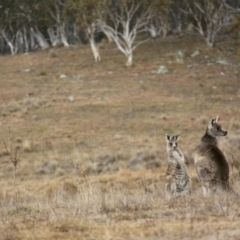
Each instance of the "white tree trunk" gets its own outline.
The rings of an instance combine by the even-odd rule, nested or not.
[[[22,32],[20,31],[21,30],[17,31],[15,43],[15,47],[17,48],[19,53],[23,53],[24,51],[24,41]]]
[[[56,38],[56,37],[52,28],[48,28],[47,30],[50,40],[52,46],[54,46]]]
[[[15,47],[12,42],[11,39],[10,41],[6,34],[4,30],[1,31],[3,37],[7,43],[10,49],[11,53],[11,55],[15,55],[16,54],[18,50],[17,46]]]
[[[99,50],[96,44],[93,36],[88,40],[90,41],[90,45],[93,53],[95,62],[99,62],[101,59],[100,55]]]
[[[108,43],[112,43],[113,41],[112,37],[111,36],[108,31],[105,31],[105,29],[102,29],[103,32],[106,37],[107,37]]]
[[[73,26],[73,34],[74,38],[78,41],[76,42],[80,42],[79,34],[79,30],[80,30],[78,25],[74,23]]]
[[[205,37],[205,41],[208,47],[212,47],[210,48],[214,47],[215,39],[215,34],[210,32],[206,34],[208,35]]]
[[[38,29],[35,29],[38,31],[34,31],[34,30],[32,27],[31,30],[33,34],[33,35],[36,39],[42,49],[46,49],[49,48],[49,44],[47,42],[44,37]]]
[[[31,50],[34,50],[36,47],[35,38],[33,33],[30,28],[30,44]]]
[[[126,55],[127,59],[126,65],[127,67],[131,67],[133,63],[133,56],[132,51]]]
[[[99,62],[101,59],[98,47],[96,44],[94,37],[95,26],[93,23],[92,25],[88,27],[87,32],[87,33],[89,40],[92,52],[93,52],[95,62]]]
[[[27,35],[27,31],[25,27],[23,29],[23,35],[25,46],[25,52],[29,52],[29,47]]]
[[[148,29],[148,30],[150,34],[151,38],[156,38],[158,34],[157,31],[156,27],[152,24],[151,24],[149,28]]]
[[[64,23],[61,27],[60,25],[60,32],[61,40],[64,46],[65,47],[69,47],[68,41],[67,40],[65,28],[65,24]]]

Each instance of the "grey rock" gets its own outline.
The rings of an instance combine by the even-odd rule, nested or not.
[[[78,75],[74,75],[73,77],[72,75],[72,79],[76,81],[81,80],[82,77]]]
[[[176,54],[176,56],[180,58],[184,58],[185,56],[185,54],[182,50],[178,50]]]
[[[69,102],[74,102],[75,100],[74,96],[69,96],[68,99]]]
[[[194,65],[188,65],[187,68],[189,69],[193,69],[194,67]]]
[[[225,60],[217,60],[216,63],[223,65],[229,65],[229,63]]]
[[[165,66],[161,65],[157,71],[152,71],[153,74],[159,74],[157,75],[165,74],[169,73],[169,71]]]
[[[199,50],[195,50],[191,55],[192,59],[193,58],[197,56],[200,55],[200,51]]]
[[[62,79],[63,79],[67,77],[65,74],[62,74],[58,77]]]

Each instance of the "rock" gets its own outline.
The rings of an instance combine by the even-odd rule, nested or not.
[[[23,72],[30,72],[32,70],[30,69],[24,69]]]
[[[152,71],[153,74],[159,74],[157,75],[165,74],[169,73],[169,71],[165,66],[161,65],[157,71]]]
[[[194,65],[188,65],[187,68],[189,69],[193,69],[194,67]]]
[[[75,100],[74,96],[69,96],[68,99],[69,102],[74,102]]]
[[[81,80],[82,77],[78,75],[74,75],[73,77],[72,75],[72,79],[76,81]]]
[[[217,60],[216,63],[223,65],[229,65],[229,63],[225,60]]]
[[[197,56],[200,55],[200,51],[199,50],[195,50],[191,55],[192,59],[193,58]]]
[[[177,57],[180,58],[184,58],[185,56],[185,54],[182,50],[178,50],[176,54]]]
[[[58,77],[62,79],[68,77],[64,74],[62,74]]]
[[[177,56],[176,61],[176,63],[180,64],[184,64],[184,60],[182,58],[178,58]]]
[[[45,165],[37,172],[42,175],[45,174],[49,174],[55,172],[55,170],[56,170],[58,166],[58,162],[57,161],[53,161],[51,162],[45,163]]]

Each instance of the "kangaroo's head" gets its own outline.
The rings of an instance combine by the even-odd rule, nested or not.
[[[212,118],[208,125],[207,132],[207,134],[215,138],[217,138],[219,136],[225,136],[227,135],[227,131],[222,128],[220,124],[218,124],[218,117],[214,118]]]
[[[177,142],[179,138],[179,136],[177,135],[171,137],[170,135],[166,134],[167,147],[167,151],[178,149],[178,142]]]

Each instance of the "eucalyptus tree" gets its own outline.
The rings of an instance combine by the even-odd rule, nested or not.
[[[213,47],[216,41],[216,38],[219,32],[229,23],[230,13],[226,7],[225,0],[183,0],[184,4],[184,7],[180,6],[181,11],[187,16],[189,22],[191,22],[196,30],[204,37],[206,43],[208,47]],[[180,2],[182,6],[182,1],[177,1],[176,0],[176,4]]]
[[[170,0],[169,8],[168,6],[170,16],[170,20],[172,27],[173,30],[175,30],[180,33],[181,32],[183,31],[188,24],[185,20],[186,17],[183,11],[185,6],[184,1],[181,0],[177,1],[172,1]]]
[[[62,45],[65,47],[69,47],[67,32],[68,25],[66,24],[68,23],[67,19],[65,15],[65,9],[67,1],[68,0],[49,0],[51,1],[46,1],[44,5],[47,16],[48,21],[47,30],[52,46],[58,46]]]
[[[0,32],[8,46],[12,55],[21,52],[28,52],[36,47],[37,43],[44,49],[50,46],[49,45],[43,36],[38,27],[40,23],[45,21],[42,0],[20,0],[16,1],[12,0],[6,1],[0,0]]]
[[[22,13],[24,13],[27,20],[27,28],[29,31],[28,35],[30,39],[30,46],[31,50],[37,49],[39,45],[41,49],[46,49],[50,47],[49,43],[46,38],[46,27],[49,23],[49,16],[47,12],[46,11],[46,1],[42,0],[22,0],[24,3],[21,8]]]
[[[154,5],[152,5],[151,13],[152,11],[152,17],[150,21],[150,25],[149,23],[146,28],[149,32],[151,37],[156,37],[161,36],[164,38],[166,37],[168,33],[171,29],[172,28],[170,20],[170,0],[160,0],[158,1],[154,1],[150,2]]]
[[[101,59],[98,47],[95,41],[95,33],[99,30],[98,27],[98,22],[104,22],[105,20],[106,15],[108,7],[108,3],[107,0],[68,0],[66,6],[65,12],[67,16],[71,19],[75,21],[84,29],[92,50],[95,62],[99,62]]]
[[[22,10],[27,18],[28,18],[31,32],[31,34],[38,43],[42,49],[48,48],[50,43],[53,47],[63,45],[67,47],[69,46],[66,35],[65,29],[66,19],[64,15],[64,9],[66,0],[50,0],[46,1],[42,0],[22,0],[25,4],[23,5]],[[49,41],[46,39],[49,35]]]
[[[142,33],[150,31],[152,20],[156,15],[159,9],[157,8],[165,1],[157,0],[108,0],[109,5],[107,15],[107,21],[101,21],[101,19],[98,19],[98,27],[103,31],[107,33],[113,39],[116,44],[118,48],[126,57],[126,66],[132,66],[133,62],[133,51],[141,44],[145,42],[149,39],[148,37],[138,40],[137,36]]]
[[[5,1],[1,0],[0,3],[0,32],[4,40],[7,44],[9,48],[12,55],[16,54],[18,50],[18,40],[22,37],[20,33],[16,30],[20,27],[23,20],[22,16],[18,12],[17,6],[15,1],[13,0]]]

